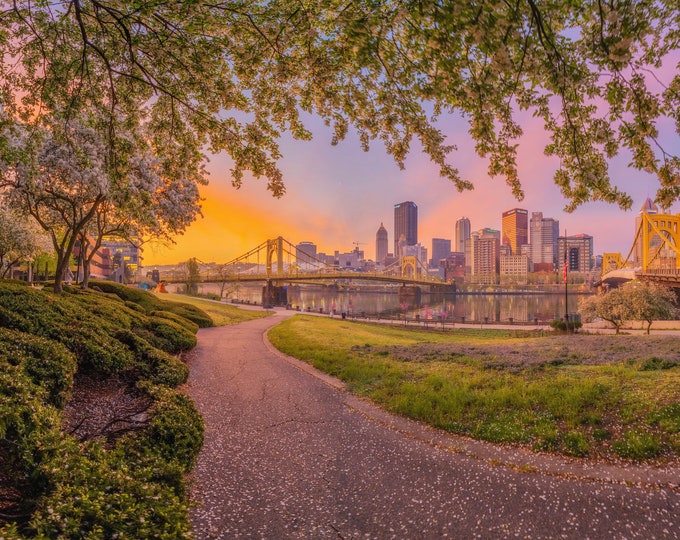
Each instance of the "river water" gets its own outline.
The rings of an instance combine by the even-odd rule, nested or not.
[[[413,298],[400,298],[397,287],[357,287],[350,290],[316,285],[301,285],[287,287],[288,304],[292,309],[328,313],[333,310],[340,316],[343,312],[350,316],[372,316],[378,314],[385,317],[404,317],[440,321],[442,316],[448,321],[487,322],[505,323],[510,322],[547,322],[566,316],[564,290],[551,293],[496,293],[422,294],[419,303]],[[224,295],[228,302],[258,304],[262,303],[262,286],[252,284],[241,284],[225,288]],[[578,302],[585,295],[570,291],[567,296],[569,314],[578,312]],[[215,284],[201,284],[198,292],[219,294],[219,286]]]

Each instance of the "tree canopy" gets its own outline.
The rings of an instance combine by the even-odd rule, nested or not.
[[[77,242],[80,247],[80,259],[88,264],[105,236],[117,236],[128,240],[135,237],[165,238],[186,228],[200,211],[197,184],[180,175],[170,179],[164,175],[162,164],[153,155],[143,133],[126,132],[117,128],[117,137],[103,138],[101,131],[96,128],[98,119],[94,114],[65,122],[44,118],[45,128],[21,126],[8,130],[7,154],[15,157],[0,178],[0,187],[5,200],[14,208],[32,217],[49,236],[57,257],[55,291],[59,292]],[[83,285],[86,289],[89,273],[85,267]]]
[[[286,189],[277,162],[280,155],[277,139],[284,130],[303,140],[312,136],[302,121],[302,111],[319,115],[333,130],[333,144],[344,138],[351,127],[357,131],[364,149],[378,139],[401,166],[415,139],[459,190],[473,188],[469,179],[462,178],[451,161],[453,154],[436,122],[443,114],[460,113],[467,121],[479,155],[489,159],[489,174],[502,176],[518,199],[524,197],[515,159],[523,130],[517,115],[525,109],[541,119],[547,132],[546,153],[561,159],[555,177],[570,210],[589,200],[603,200],[628,208],[633,201],[608,177],[608,160],[621,152],[629,152],[632,166],[658,175],[657,202],[665,208],[680,197],[680,159],[660,143],[659,123],[674,123],[675,133],[680,132],[680,76],[676,67],[680,37],[680,8],[676,0],[486,0],[481,2],[404,0],[313,1],[288,0],[209,2],[178,0],[137,2],[86,0],[4,2],[0,18],[0,77],[5,115],[24,121],[39,121],[43,113],[69,119],[88,109],[107,111],[110,147],[116,144],[115,130],[148,123],[156,156],[163,156],[166,176],[201,177],[204,150],[227,152],[233,160],[232,181],[238,187],[246,170],[266,179],[273,195],[280,196]]]
[[[650,334],[650,328],[654,320],[671,320],[678,316],[677,296],[671,288],[647,282],[631,281],[600,295],[589,296],[582,299],[579,304],[579,311],[586,319],[593,320],[599,318],[612,324],[618,334],[622,325],[627,321],[641,321],[646,324],[646,332]]]

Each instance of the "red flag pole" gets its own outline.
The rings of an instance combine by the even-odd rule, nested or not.
[[[565,322],[567,326],[567,330],[569,330],[568,326],[569,322],[568,301],[568,274],[567,255],[568,251],[567,238],[567,232],[565,228],[564,246],[565,244],[564,259],[564,272],[565,294]]]

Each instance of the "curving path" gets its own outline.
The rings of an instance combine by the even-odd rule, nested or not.
[[[277,539],[357,539],[520,538],[627,539],[680,538],[680,470],[602,466],[502,448],[449,435],[391,415],[343,391],[341,383],[275,351],[266,340],[265,331],[292,312],[281,311],[272,317],[231,326],[199,330],[199,341],[190,361],[189,393],[206,419],[206,441],[194,472],[190,498],[197,504],[191,511],[192,526],[197,540],[248,538]]]

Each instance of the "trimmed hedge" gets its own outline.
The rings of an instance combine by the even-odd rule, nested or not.
[[[178,353],[192,349],[197,343],[195,333],[190,332],[178,324],[166,318],[156,317],[150,316],[146,328],[155,338],[152,344],[158,348],[167,352],[174,353]]]
[[[51,471],[50,480],[54,488],[41,502],[30,523],[31,533],[37,536],[76,538],[153,538],[162,539],[191,538],[184,476],[194,464],[203,442],[203,422],[193,404],[187,397],[169,389],[146,383],[141,385],[155,399],[154,412],[149,429],[126,437],[113,450],[107,450],[98,442],[88,443],[79,453],[73,445],[66,451],[66,463],[45,462],[45,467]]]
[[[54,341],[13,330],[0,328],[0,369],[7,370],[11,366],[19,368],[37,385],[47,392],[46,402],[59,407],[64,405],[67,395],[73,383],[73,379],[76,369],[76,358],[66,347]]]
[[[198,324],[167,310],[153,295],[133,290],[125,299],[113,294],[69,288],[62,296],[17,284],[0,282],[0,448],[13,473],[12,480],[22,495],[20,512],[31,516],[29,520],[0,526],[0,538],[190,538],[185,476],[195,462],[203,441],[203,421],[189,398],[173,389],[187,380],[189,369],[175,354],[195,346]],[[135,385],[153,399],[148,426],[116,440],[79,442],[61,431],[61,411],[71,390],[77,371],[93,375],[95,380],[115,376]],[[208,316],[189,305],[203,318],[209,320]]]
[[[181,303],[166,301],[152,294],[137,288],[119,284],[114,282],[104,281],[95,281],[90,284],[106,293],[114,294],[122,300],[126,302],[131,302],[141,307],[146,313],[150,314],[155,311],[165,311],[193,322],[201,328],[204,328],[213,326],[213,321],[207,314],[200,309],[190,304]]]
[[[186,318],[169,311],[163,310],[155,310],[149,313],[150,316],[163,318],[171,321],[175,323],[180,325],[189,330],[194,334],[198,332],[200,326]]]

